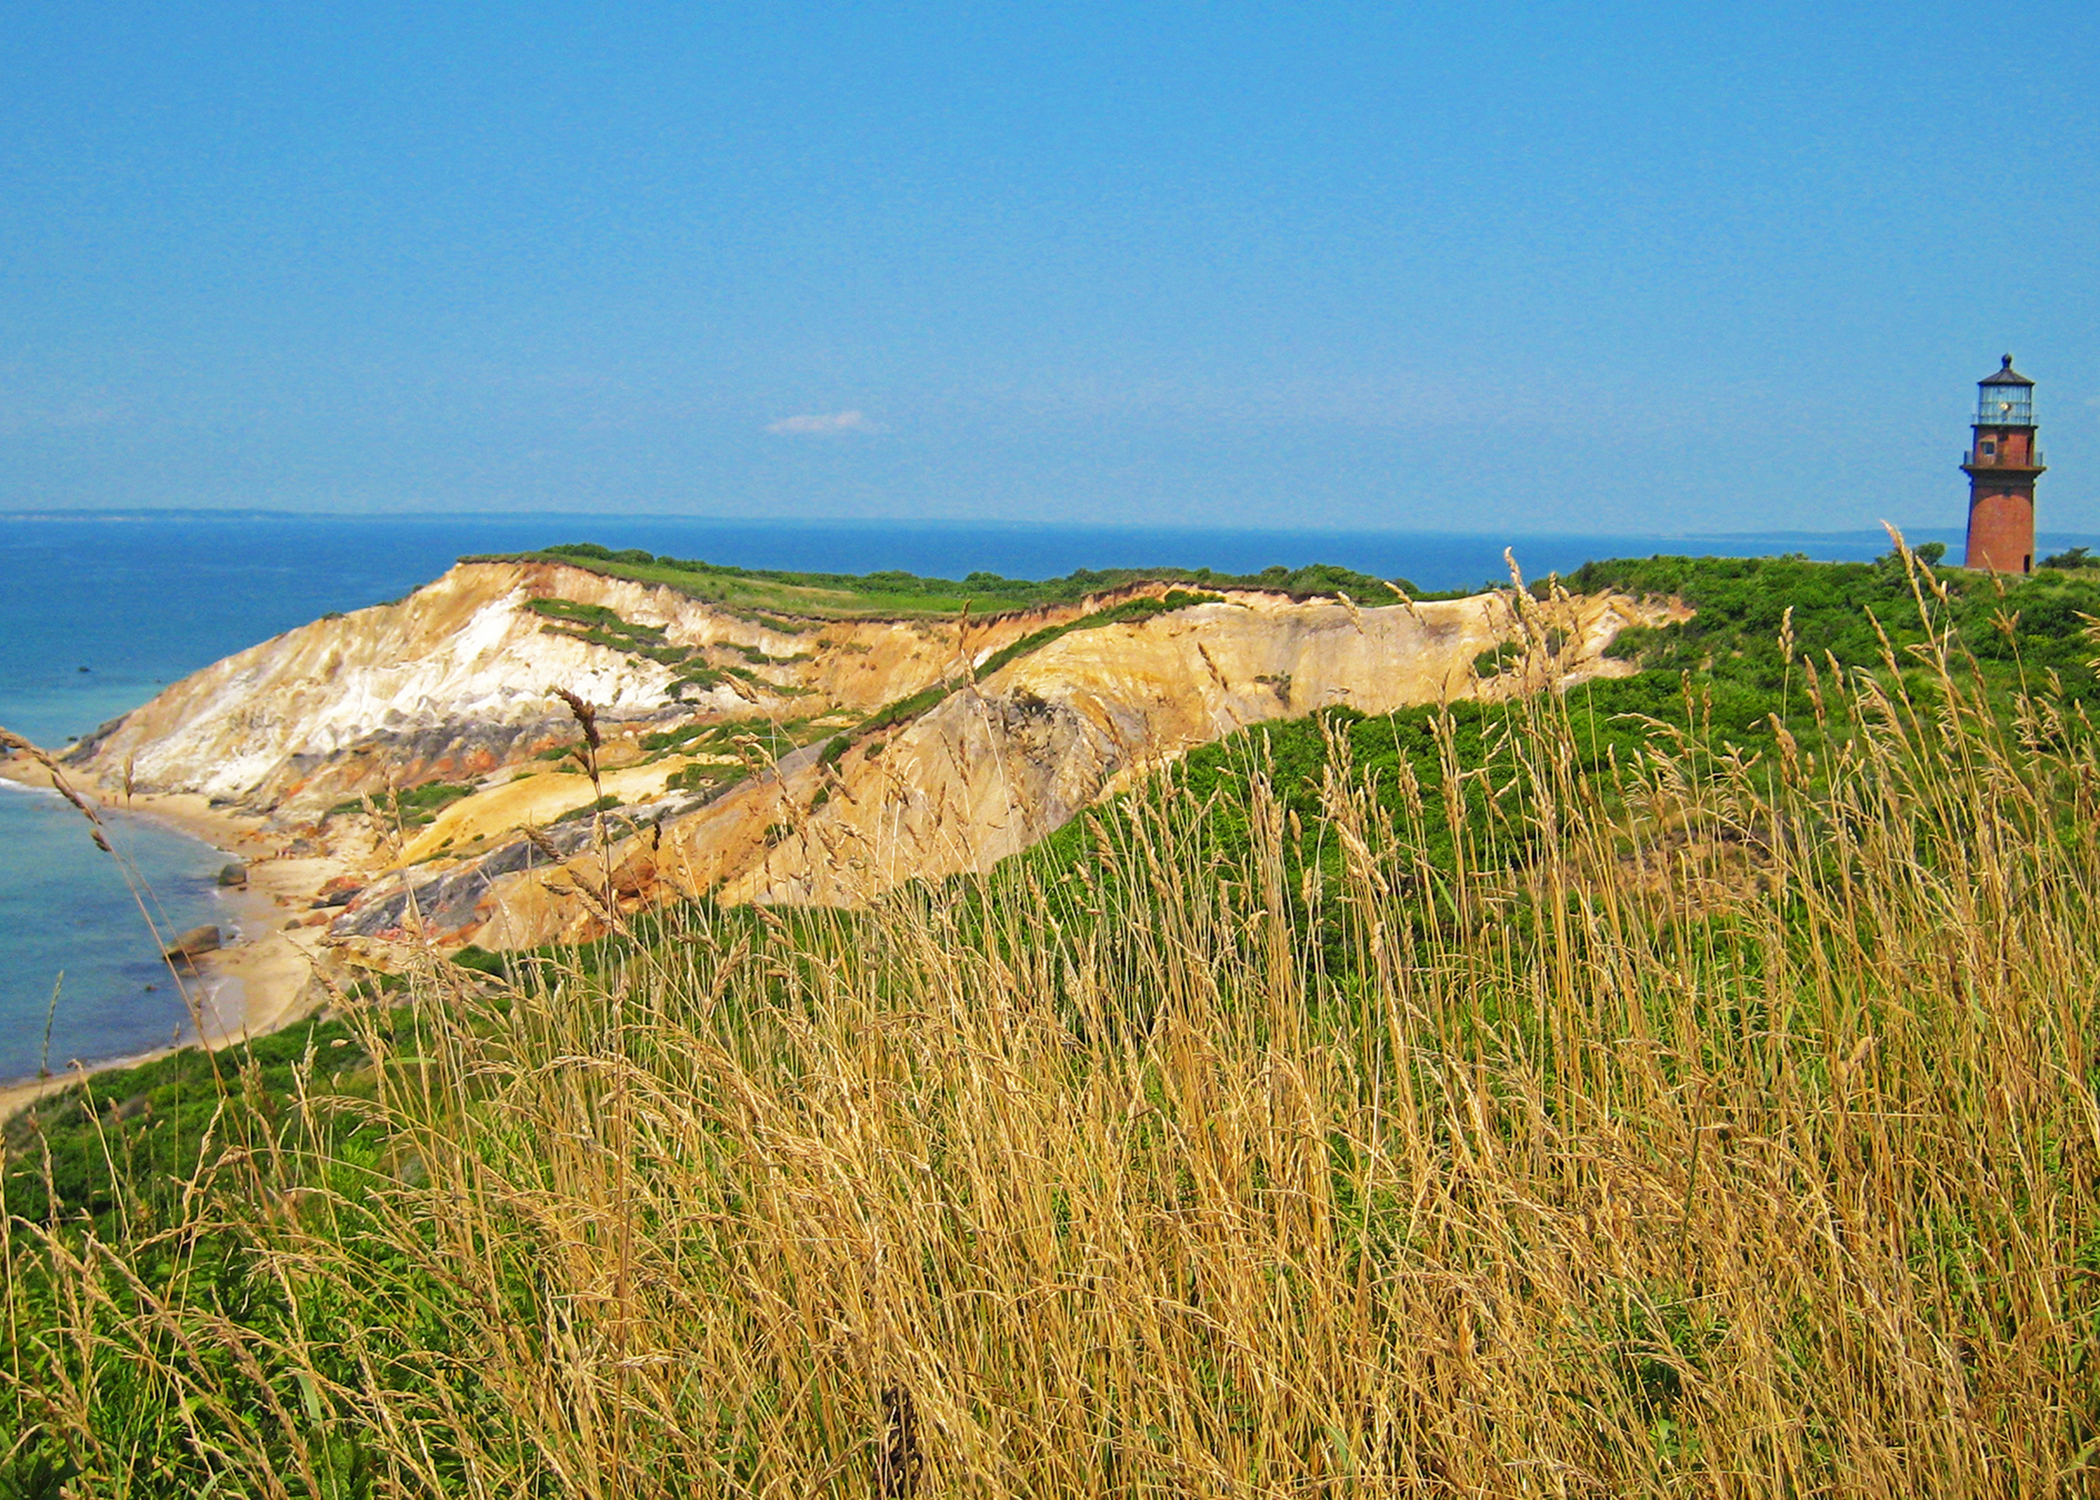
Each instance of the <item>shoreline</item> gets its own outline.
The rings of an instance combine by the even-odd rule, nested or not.
[[[120,802],[72,784],[100,815],[144,820],[192,837],[245,866],[246,884],[219,890],[226,908],[217,924],[226,939],[223,947],[194,961],[194,976],[178,975],[179,982],[202,987],[193,1006],[194,1035],[176,1044],[52,1072],[49,1077],[0,1080],[0,1124],[8,1121],[34,1103],[101,1073],[140,1065],[195,1045],[216,1051],[277,1031],[320,1008],[313,984],[324,928],[297,925],[322,886],[347,868],[342,861],[325,856],[289,856],[289,840],[256,817],[214,809],[199,795],[142,794]],[[25,755],[0,761],[0,777],[38,790],[51,790],[50,770]],[[162,942],[173,942],[175,933],[162,933]]]

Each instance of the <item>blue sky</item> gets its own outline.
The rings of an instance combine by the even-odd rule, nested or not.
[[[598,510],[750,517],[891,517],[1529,531],[1958,526],[1965,503],[1956,463],[1975,383],[2007,349],[2039,384],[2044,530],[2100,530],[2100,5],[744,5],[48,5],[16,0],[0,43],[0,508],[254,506],[323,510]]]

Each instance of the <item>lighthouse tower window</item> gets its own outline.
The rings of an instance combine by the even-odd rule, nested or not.
[[[1979,450],[1980,456],[1987,460],[1996,457],[1996,438],[1985,438],[1980,441]]]

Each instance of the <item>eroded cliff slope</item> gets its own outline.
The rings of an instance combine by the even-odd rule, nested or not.
[[[678,591],[551,562],[466,562],[407,599],[299,628],[187,678],[73,751],[74,764],[106,789],[198,794],[268,819],[353,866],[323,917],[339,935],[512,947],[593,934],[609,912],[691,894],[733,901],[860,901],[905,878],[980,869],[1034,842],[1133,776],[1249,724],[1344,703],[1366,711],[1520,691],[1618,669],[1601,654],[1619,629],[1656,613],[1623,597],[1558,597],[1523,608],[1503,593],[1427,603],[1300,599],[1256,591],[1201,593],[1162,584],[980,620],[793,620],[726,609]],[[600,745],[587,755],[577,716],[556,689],[592,706]]]

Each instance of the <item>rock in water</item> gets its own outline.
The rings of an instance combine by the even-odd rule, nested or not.
[[[189,930],[181,934],[170,947],[165,950],[164,957],[171,961],[191,960],[219,949],[223,945],[220,929],[215,925],[206,924]]]
[[[222,867],[217,877],[217,884],[221,887],[243,887],[247,884],[248,872],[245,864],[238,862],[230,862]]]

